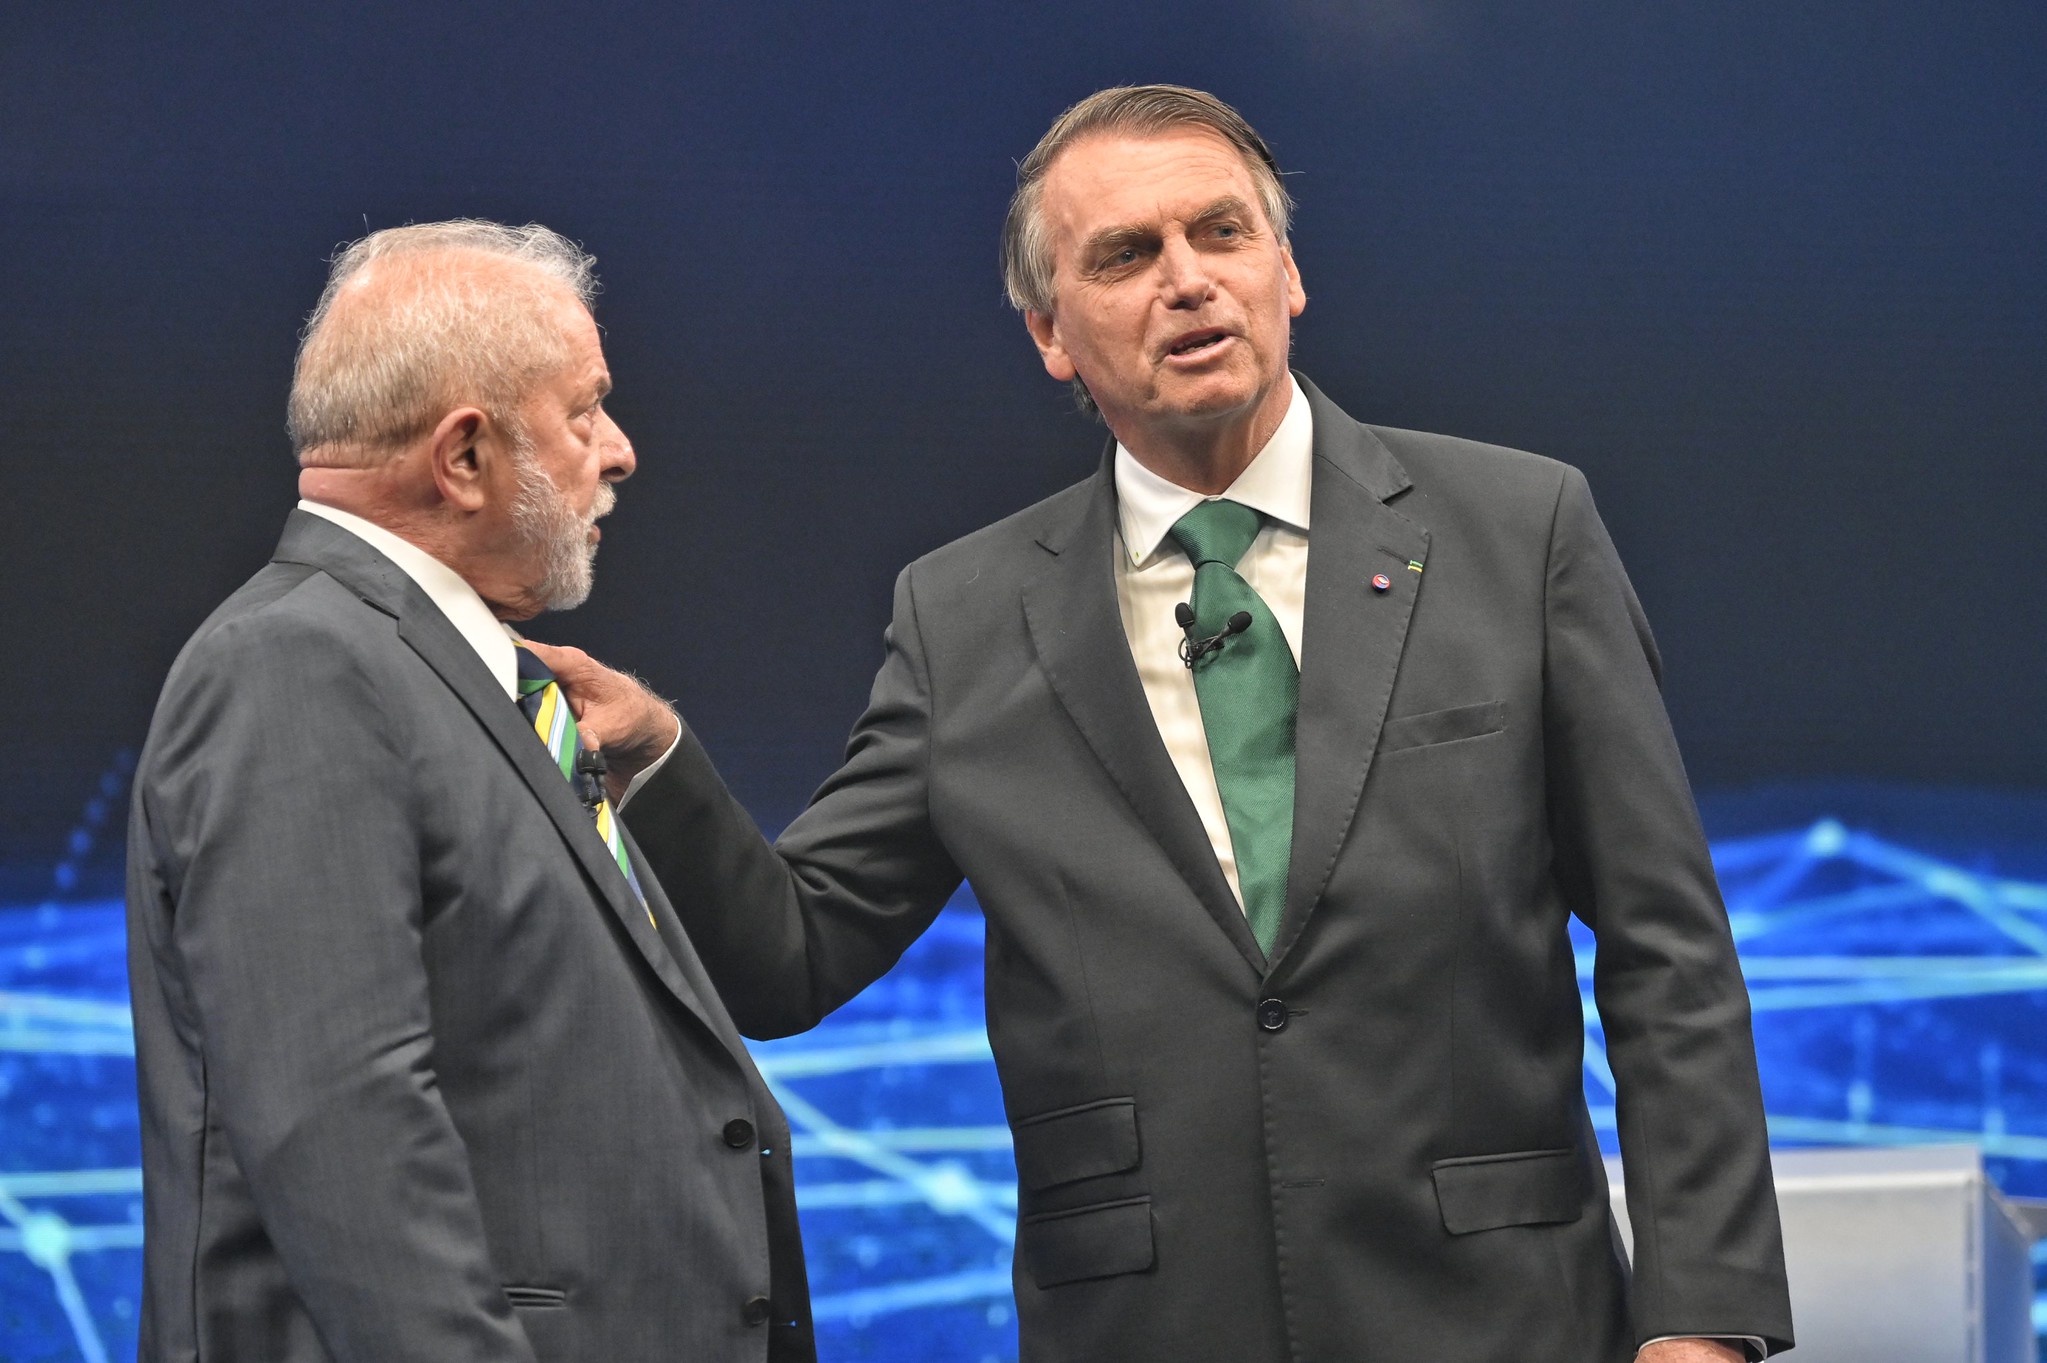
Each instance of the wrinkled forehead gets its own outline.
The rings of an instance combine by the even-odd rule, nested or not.
[[[1259,202],[1256,179],[1239,149],[1213,131],[1195,125],[1167,129],[1155,134],[1094,133],[1076,140],[1051,162],[1044,177],[1041,208],[1048,226],[1060,237],[1077,241],[1106,228],[1160,227],[1201,213],[1220,199],[1234,197],[1254,206]]]

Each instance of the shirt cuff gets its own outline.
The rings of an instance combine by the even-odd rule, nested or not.
[[[1681,1339],[1702,1339],[1720,1343],[1742,1345],[1751,1360],[1764,1360],[1767,1356],[1767,1349],[1761,1337],[1733,1335],[1687,1335],[1683,1336],[1662,1336],[1645,1341],[1641,1347],[1645,1348],[1652,1344]]]
[[[618,812],[622,814],[625,807],[642,787],[669,759],[674,753],[679,745],[682,734],[682,726],[678,717],[678,733],[667,749],[662,755],[639,772],[632,780],[617,805]]]

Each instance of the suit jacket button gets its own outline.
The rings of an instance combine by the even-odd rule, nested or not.
[[[722,1133],[723,1139],[728,1146],[735,1149],[745,1149],[751,1145],[755,1136],[755,1130],[752,1124],[744,1118],[732,1120],[725,1125]]]
[[[742,1307],[742,1319],[747,1326],[760,1326],[767,1322],[771,1313],[771,1302],[766,1296],[757,1296],[747,1300]]]
[[[1276,1033],[1284,1029],[1288,1023],[1289,1011],[1284,1001],[1276,998],[1267,998],[1258,1004],[1256,1014],[1259,1025],[1263,1030]]]

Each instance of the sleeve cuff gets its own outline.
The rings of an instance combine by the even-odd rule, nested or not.
[[[1657,1343],[1681,1339],[1703,1339],[1715,1342],[1739,1345],[1743,1347],[1749,1360],[1765,1360],[1768,1355],[1766,1345],[1760,1337],[1736,1335],[1688,1335],[1684,1336],[1660,1336],[1643,1342],[1642,1349]]]
[[[618,812],[622,814],[626,806],[640,790],[662,767],[673,755],[680,745],[683,727],[678,719],[677,735],[663,754],[639,772],[632,780],[618,803]]]

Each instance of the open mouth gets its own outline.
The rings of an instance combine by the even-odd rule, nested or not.
[[[1178,357],[1195,355],[1214,348],[1228,338],[1228,333],[1220,329],[1211,329],[1189,333],[1176,341],[1167,352],[1169,356]]]

